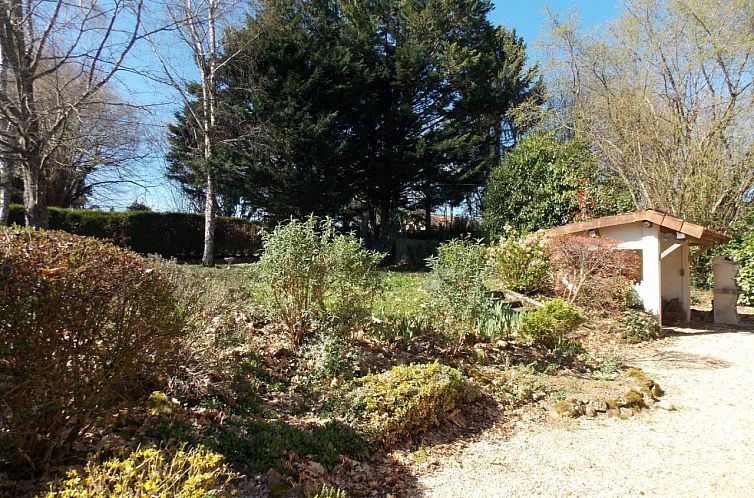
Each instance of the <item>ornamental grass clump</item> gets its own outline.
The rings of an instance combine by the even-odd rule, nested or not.
[[[111,497],[116,496],[121,498],[162,497],[202,498],[211,496],[217,498],[235,496],[231,489],[232,481],[238,477],[225,463],[222,455],[212,452],[202,447],[188,449],[179,449],[175,451],[153,448],[146,448],[101,462],[95,459],[87,463],[83,470],[71,470],[67,472],[66,477],[51,484],[44,498],[82,498]]]
[[[453,368],[436,363],[401,365],[378,374],[371,374],[354,380],[340,405],[340,413],[355,426],[360,428],[371,442],[379,445],[388,446],[402,439],[414,436],[438,424],[466,401],[473,398],[473,390],[462,374]]]
[[[136,405],[162,382],[169,372],[185,322],[168,280],[146,259],[102,241],[59,232],[14,228],[0,228],[0,409],[0,451],[21,475],[37,474],[66,455],[80,435],[120,408]]]

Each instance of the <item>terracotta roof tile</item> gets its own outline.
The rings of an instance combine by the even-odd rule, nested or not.
[[[670,230],[682,233],[701,242],[726,242],[730,240],[729,236],[723,233],[665,213],[651,209],[643,210],[574,223],[545,230],[545,234],[551,237],[582,232],[637,222],[648,221]]]

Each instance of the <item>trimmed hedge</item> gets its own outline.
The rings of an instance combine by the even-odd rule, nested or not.
[[[198,259],[202,257],[204,238],[204,217],[198,214],[184,213],[138,212],[111,212],[73,209],[49,208],[49,229],[59,230],[78,235],[107,239],[118,245],[142,254],[158,254],[165,258]],[[216,226],[216,241],[215,256],[219,258],[226,257],[250,257],[258,253],[261,247],[258,226],[246,220],[219,217]],[[23,207],[19,205],[11,205],[9,220],[11,224],[25,225]]]

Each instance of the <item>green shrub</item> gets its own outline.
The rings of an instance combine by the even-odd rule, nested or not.
[[[313,379],[329,379],[338,377],[351,378],[360,365],[360,351],[356,348],[343,336],[325,328],[317,331],[315,335],[306,340],[300,352],[299,370],[306,371]]]
[[[260,367],[257,358],[247,358],[233,365],[231,370],[230,395],[226,401],[233,413],[245,415],[259,413],[261,409],[263,400],[260,393],[263,389],[263,385],[260,376]]]
[[[348,332],[354,327],[368,322],[374,297],[380,286],[379,276],[375,270],[384,255],[363,248],[358,238],[352,234],[344,235],[336,233],[332,221],[328,219],[320,221],[313,216],[302,222],[294,219],[287,223],[279,225],[270,233],[263,234],[264,252],[258,264],[261,277],[270,289],[270,304],[274,313],[273,318],[281,321],[293,335],[298,344],[316,320],[324,320],[332,327],[338,327],[343,332]]]
[[[413,436],[438,424],[451,412],[460,407],[465,400],[469,399],[470,387],[461,373],[454,369],[437,363],[428,364],[402,365],[378,374],[371,374],[354,380],[339,407],[339,412],[355,425],[364,431],[372,442],[387,446],[403,438]]]
[[[232,472],[223,461],[223,457],[204,448],[200,447],[192,449],[180,449],[174,452],[163,449],[145,448],[126,455],[99,462],[95,459],[87,463],[83,471],[71,470],[67,472],[66,478],[51,484],[49,493],[44,494],[45,498],[92,498],[108,496],[128,497],[157,496],[200,497],[231,497],[230,484],[239,476]]]
[[[529,133],[503,155],[500,164],[494,165],[488,177],[483,201],[482,214],[483,225],[488,233],[499,235],[505,225],[509,224],[520,230],[530,232],[582,220],[626,212],[633,208],[630,196],[621,183],[602,173],[586,141],[578,139],[564,141],[552,133]]]
[[[0,234],[0,399],[1,448],[18,468],[36,472],[65,454],[79,434],[93,426],[99,419],[122,405],[136,402],[151,391],[150,379],[156,379],[165,373],[174,354],[185,323],[167,279],[146,259],[98,240],[59,232],[2,228]]]
[[[264,472],[273,467],[280,472],[287,472],[286,464],[292,454],[304,456],[327,466],[333,466],[341,461],[341,456],[358,459],[364,457],[368,443],[348,425],[330,421],[324,424],[310,424],[305,427],[298,427],[284,422],[249,419],[228,421],[220,426],[213,426],[205,436],[205,444],[224,455],[229,462],[257,473]]]
[[[728,257],[741,265],[737,278],[738,285],[743,289],[743,293],[739,298],[739,304],[747,306],[754,306],[754,232],[750,232],[746,235],[733,241],[725,248],[725,252]]]
[[[541,238],[535,234],[523,237],[510,227],[506,226],[504,235],[500,237],[498,244],[490,247],[488,255],[494,267],[493,275],[502,285],[506,289],[526,294],[536,294],[550,291],[552,286],[550,267],[547,255],[541,244]]]
[[[566,341],[568,335],[578,328],[584,322],[584,318],[577,308],[559,298],[557,298],[545,303],[542,308],[524,312],[520,320],[519,334],[530,343],[550,349],[556,348]]]
[[[169,415],[163,415],[152,429],[150,435],[157,440],[171,444],[178,442],[193,445],[198,443],[200,439],[195,429],[190,420],[179,415],[171,414]]]
[[[620,324],[622,332],[621,337],[628,342],[635,343],[656,339],[662,337],[662,329],[658,320],[654,314],[642,310],[634,309],[628,309],[623,312],[621,316]]]
[[[197,259],[202,257],[204,241],[204,220],[202,215],[187,213],[167,213],[136,211],[126,212],[109,212],[93,210],[50,208],[49,227],[54,230],[59,230],[78,235],[107,239],[116,244],[142,254],[158,254],[166,258]],[[260,248],[260,240],[257,225],[246,220],[221,217],[217,220],[215,238],[215,257],[255,256]],[[24,224],[23,206],[11,205],[10,222],[20,225]]]
[[[428,284],[430,293],[429,307],[431,314],[437,318],[435,325],[439,326],[459,344],[476,335],[476,324],[486,320],[494,303],[486,286],[488,275],[488,268],[485,257],[485,247],[477,241],[456,239],[441,245],[438,250],[438,255],[428,260],[431,271]]]
[[[517,406],[526,401],[531,400],[536,391],[540,391],[542,387],[540,380],[532,366],[511,366],[507,364],[504,367],[492,382],[495,388],[497,396],[504,402],[511,406]]]

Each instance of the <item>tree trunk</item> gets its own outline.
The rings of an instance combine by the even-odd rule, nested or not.
[[[214,151],[213,142],[216,121],[215,110],[215,101],[217,89],[216,82],[216,67],[218,55],[218,49],[216,35],[216,2],[207,1],[208,13],[207,24],[209,48],[209,55],[204,66],[200,55],[200,51],[195,54],[202,78],[202,89],[203,121],[202,125],[204,136],[204,157],[207,177],[205,207],[205,223],[203,265],[211,267],[215,265],[215,232],[217,211],[214,174],[211,163],[211,159]]]
[[[11,170],[5,149],[0,149],[1,156],[0,159],[0,226],[8,226],[10,197],[11,177]],[[1,46],[0,48],[0,91],[5,95],[7,84],[7,66]]]
[[[10,197],[10,168],[7,160],[0,159],[0,226],[8,226]]]
[[[211,267],[215,265],[215,247],[216,205],[214,179],[211,172],[208,167],[205,205],[204,214],[205,220],[204,243],[204,248],[202,265]]]
[[[46,197],[46,188],[44,176],[41,172],[41,159],[38,153],[31,154],[27,163],[22,165],[24,189],[23,198],[24,202],[26,226],[37,228],[47,229],[49,225],[48,212]]]
[[[432,230],[431,215],[432,208],[431,203],[431,196],[430,191],[431,187],[428,179],[425,183],[425,214],[424,212],[425,221],[424,219],[425,229],[428,233]]]
[[[379,228],[377,222],[377,210],[374,201],[370,199],[368,202],[369,231],[368,247],[372,250],[375,246],[375,242],[379,236]]]

